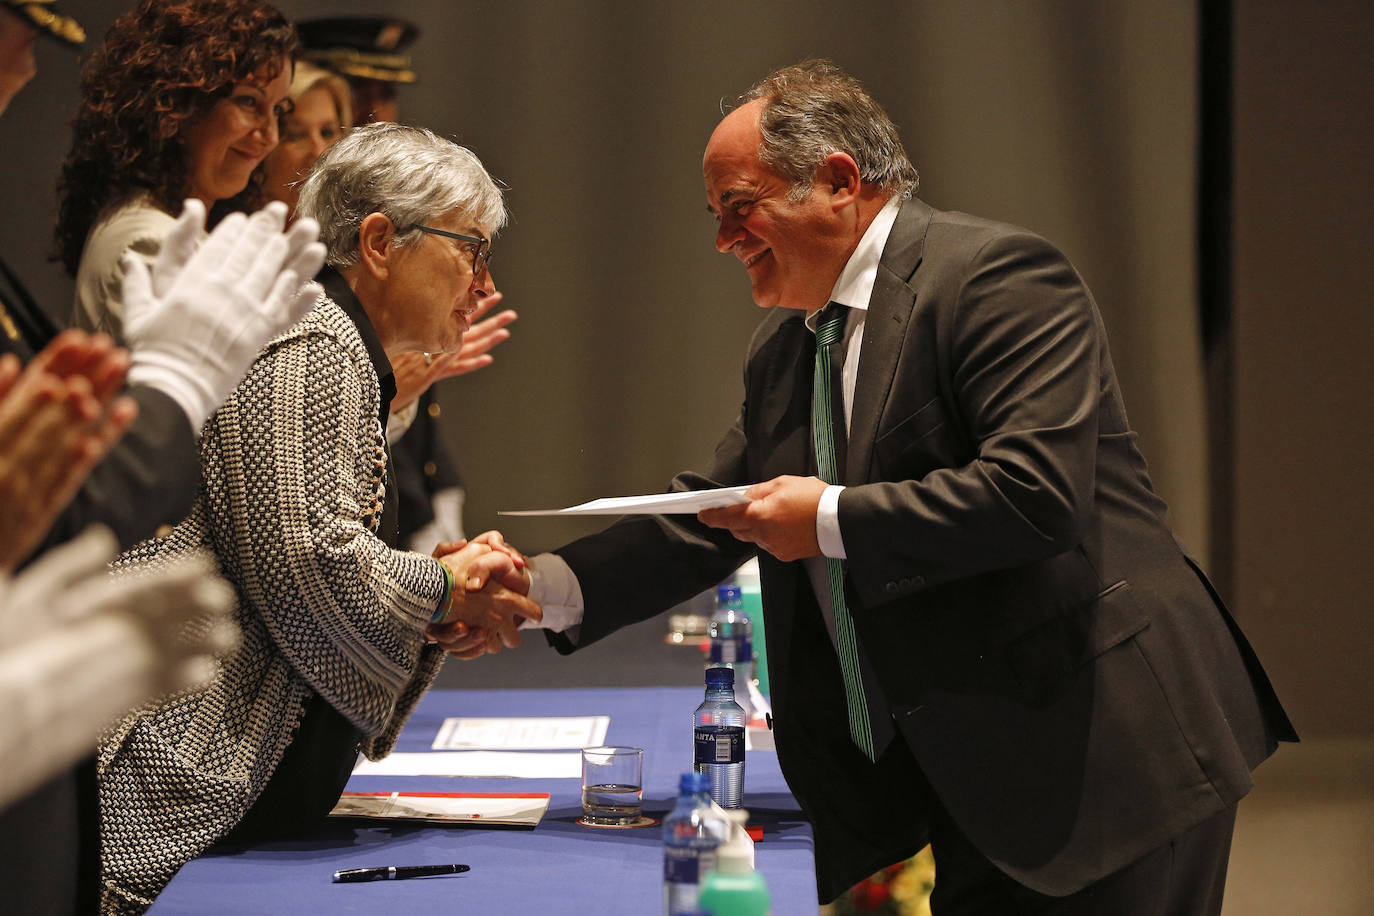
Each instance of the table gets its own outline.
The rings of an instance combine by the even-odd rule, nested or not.
[[[502,779],[354,776],[349,791],[399,791],[549,792],[551,807],[535,829],[399,824],[375,827],[359,821],[330,820],[299,840],[249,846],[219,845],[184,867],[154,904],[152,914],[309,913],[427,914],[444,911],[471,914],[650,914],[662,912],[661,829],[596,829],[574,823],[580,814],[580,782],[576,779]],[[691,768],[691,714],[703,694],[698,688],[648,688],[505,690],[433,690],[423,699],[398,741],[397,751],[426,751],[446,716],[611,716],[606,743],[644,748],[644,813],[660,819],[673,807],[680,773]],[[764,827],[764,840],[756,845],[756,865],[768,882],[775,914],[817,914],[812,834],[782,778],[773,751],[750,750],[746,762],[745,806],[750,810],[750,823]],[[460,876],[340,885],[331,883],[332,872],[340,868],[456,862],[469,864],[472,871]]]

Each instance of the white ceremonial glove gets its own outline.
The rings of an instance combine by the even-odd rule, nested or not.
[[[106,529],[91,529],[60,549],[49,552],[11,581],[0,577],[0,619],[33,621],[41,616],[51,622],[28,633],[8,625],[0,644],[0,770],[0,809],[92,751],[101,731],[149,697],[198,686],[214,674],[213,655],[229,651],[237,644],[238,632],[228,617],[234,601],[233,590],[215,574],[208,555],[194,556],[145,573],[111,577],[106,568],[118,545]]]
[[[231,214],[200,244],[206,210],[199,201],[187,200],[180,218],[166,238],[152,271],[133,253],[124,254],[124,333],[131,355],[129,382],[158,388],[178,402],[197,431],[241,381],[262,346],[305,316],[323,292],[310,280],[323,264],[325,249],[318,241],[318,225],[309,218],[300,219],[283,234],[287,206],[275,201],[253,215]]]

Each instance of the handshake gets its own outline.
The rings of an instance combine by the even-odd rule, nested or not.
[[[450,655],[466,660],[520,645],[519,627],[525,620],[540,621],[544,615],[540,606],[529,599],[530,574],[526,558],[506,543],[498,531],[488,531],[469,541],[443,542],[434,549],[433,556],[443,564],[452,579],[452,587],[444,605],[426,631],[426,639],[440,646]]]

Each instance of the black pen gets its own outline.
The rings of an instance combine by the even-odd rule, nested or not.
[[[358,868],[341,870],[333,873],[333,882],[338,883],[366,882],[380,880],[395,880],[422,877],[457,874],[469,871],[471,866],[463,864],[443,865],[395,866]]]

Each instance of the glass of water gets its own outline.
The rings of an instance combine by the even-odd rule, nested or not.
[[[641,819],[642,797],[642,772],[643,750],[635,747],[610,747],[603,746],[582,749],[582,797],[583,821],[590,824],[609,826],[624,826],[636,823]]]

